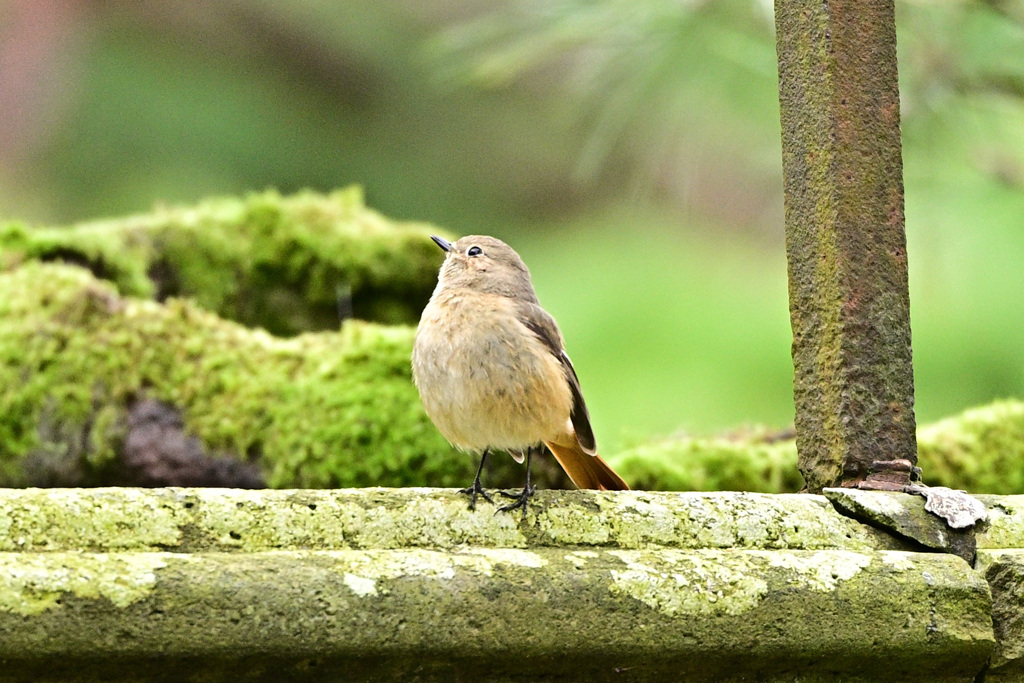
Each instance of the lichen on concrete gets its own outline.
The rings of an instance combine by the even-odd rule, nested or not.
[[[990,584],[993,598],[992,615],[997,644],[992,656],[991,671],[994,680],[1019,680],[1024,674],[1024,611],[1021,606],[1024,602],[1024,549],[1018,549],[978,550],[977,568]]]
[[[974,562],[977,545],[974,525],[958,528],[952,526],[945,518],[934,513],[917,491],[925,491],[929,496],[949,490],[917,487],[914,494],[861,490],[849,488],[826,488],[824,494],[841,513],[881,529],[890,530],[894,535],[925,547],[957,555],[969,563]],[[983,509],[983,503],[960,492],[959,496],[973,508]]]
[[[435,283],[439,256],[428,236],[438,229],[422,223],[392,221],[365,207],[361,188],[352,187],[324,195],[307,191],[286,197],[272,191],[237,197],[210,198],[192,207],[158,207],[146,214],[52,228],[0,223],[0,270],[32,260],[70,262],[88,267],[96,276],[114,283],[120,294],[148,298],[189,297],[205,309],[250,326],[260,326],[278,334],[295,334],[307,331],[337,328],[339,301],[361,319],[392,323],[410,323],[416,320]]]
[[[540,491],[536,494],[524,523],[518,515],[500,514],[483,502],[470,512],[465,496],[450,489],[370,489],[259,491],[224,489],[109,489],[0,489],[0,550],[174,550],[178,552],[253,552],[284,549],[501,548],[556,547],[581,549],[670,547],[681,548],[817,549],[840,548],[856,551],[906,548],[899,540],[839,514],[821,497],[800,495],[774,496],[741,493],[575,492]]]
[[[360,576],[346,572],[343,575],[345,584],[359,597],[378,595],[375,579]]]
[[[924,499],[910,494],[893,492],[869,491],[854,489],[835,488],[825,490],[824,494],[840,511],[853,517],[882,528],[887,528],[896,533],[911,539],[927,547],[942,550],[948,550],[950,546],[950,529],[942,519],[925,511]]]
[[[166,495],[132,488],[94,489],[87,492],[79,489],[49,489],[41,496],[39,490],[6,490],[0,498],[0,551],[98,550],[151,549],[175,546],[181,541],[183,527],[187,520],[184,510]]]
[[[57,608],[66,596],[71,595],[81,598],[106,599],[119,609],[146,598],[156,584],[156,571],[166,565],[166,556],[159,554],[114,554],[66,553],[0,553],[0,611],[29,616]]]
[[[615,538],[626,547],[667,544],[698,548],[797,548],[809,550],[834,547],[838,544],[851,549],[890,548],[895,541],[883,535],[873,534],[870,530],[827,509],[827,503],[822,497],[803,495],[771,495],[740,492],[683,493],[672,496],[642,492],[632,492],[625,495],[595,497],[616,521]]]
[[[0,490],[0,525],[26,542],[0,554],[0,657],[10,675],[78,680],[120,679],[114,665],[139,677],[157,651],[165,668],[199,667],[218,680],[232,680],[243,670],[267,666],[268,676],[303,677],[295,668],[314,657],[321,675],[408,677],[409,672],[432,672],[425,680],[571,676],[618,681],[616,671],[641,667],[649,679],[727,680],[731,678],[827,680],[829,672],[848,672],[850,680],[965,680],[979,672],[992,648],[989,591],[982,577],[956,556],[900,550],[885,535],[840,515],[821,497],[725,493],[538,492],[525,521],[489,508],[468,511],[465,497],[450,489],[295,490],[163,489]],[[36,509],[46,514],[21,517],[19,511]],[[203,638],[195,639],[195,623],[203,623]]]
[[[979,525],[976,536],[979,549],[1007,549],[1024,548],[1024,495],[1008,495],[1004,496],[986,495],[977,496],[986,506],[988,510],[988,517],[987,521]]]
[[[457,573],[468,573],[491,578],[498,566],[528,569],[542,569],[548,564],[548,560],[536,552],[520,549],[494,548],[469,548],[453,552],[425,549],[407,549],[402,552],[372,549],[336,556],[344,559],[344,574],[346,584],[358,595],[378,595],[378,583],[413,577],[448,581],[454,579]],[[373,590],[369,590],[372,581]]]
[[[659,553],[659,565],[651,565],[648,554],[641,551],[608,551],[627,565],[621,570],[611,570],[612,583],[610,589],[613,594],[629,596],[667,616],[685,615],[694,616],[717,614],[740,615],[756,607],[768,592],[768,586],[754,557],[750,553],[725,555],[723,551],[704,551],[700,552],[666,551]]]
[[[491,549],[449,552],[425,549],[297,551],[246,553],[136,553],[140,591],[124,596],[98,590],[64,590],[77,580],[55,584],[60,601],[31,615],[0,610],[0,656],[8,672],[25,678],[42,670],[74,680],[90,680],[99,665],[115,663],[137,677],[155,653],[177,671],[270,667],[278,677],[293,678],[302,662],[315,657],[328,672],[335,666],[349,677],[407,678],[410,672],[435,672],[428,680],[568,676],[610,681],[639,666],[649,681],[678,675],[698,682],[736,678],[825,680],[835,670],[874,680],[960,680],[981,668],[992,646],[986,585],[954,557],[927,554],[901,566],[883,559],[887,552],[852,553],[820,551],[686,551],[675,549],[583,551],[570,560],[563,548]],[[86,576],[97,561],[116,567],[116,558],[83,560],[68,553],[15,554],[45,564],[54,575]],[[203,623],[202,638],[195,638],[195,623]]]
[[[781,553],[767,557],[769,566],[792,570],[809,589],[821,591],[833,591],[841,582],[851,580],[872,562],[871,557],[866,555],[847,551],[817,551],[810,554]],[[895,568],[903,566],[893,563],[888,563]]]
[[[402,547],[409,545],[436,547],[453,547],[465,544],[479,543],[482,538],[494,539],[493,547],[521,547],[526,545],[526,539],[519,527],[518,520],[511,515],[494,515],[495,511],[481,504],[473,511],[468,510],[467,499],[460,495],[450,493],[442,496],[430,495],[418,496],[409,500],[407,505],[388,507],[357,504],[348,507],[350,538],[353,547],[371,548],[382,547]]]

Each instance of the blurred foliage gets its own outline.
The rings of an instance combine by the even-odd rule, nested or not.
[[[54,0],[0,0],[0,61],[18,45],[18,55],[40,55],[28,80],[0,78],[0,193],[0,216],[39,222],[72,223],[94,216],[145,211],[154,201],[191,202],[212,194],[240,194],[272,185],[284,192],[364,184],[370,205],[390,216],[432,221],[458,233],[492,233],[513,243],[530,263],[541,299],[559,319],[583,384],[603,450],[681,428],[704,433],[747,421],[783,425],[791,420],[789,339],[782,224],[781,159],[771,3],[764,0],[578,0],[475,3],[409,0],[356,3],[219,0],[198,5],[171,2],[62,4]],[[1024,314],[1024,229],[1024,4],[1018,0],[961,0],[945,3],[897,1],[908,232],[919,420],[924,423],[994,398],[1024,395]],[[26,7],[47,20],[25,28]],[[50,51],[19,45],[33,37]]]
[[[653,440],[617,454],[613,461],[615,468],[638,490],[754,491],[768,493],[790,493],[800,491],[805,483],[797,467],[796,445],[791,433],[779,439],[768,433],[761,432],[706,438],[674,436]]]
[[[733,490],[783,493],[800,491],[805,484],[797,468],[797,453],[793,431],[773,432],[760,429],[746,430],[710,437],[694,437],[683,434],[650,440],[614,455],[610,463],[636,490]],[[1024,490],[1024,401],[1006,400],[967,410],[960,414],[920,427],[917,432],[919,465],[926,485],[965,489],[973,493],[1014,494]]]
[[[770,29],[771,16],[751,0],[682,3],[668,0],[624,0],[548,2],[532,0],[450,27],[435,37],[430,46],[442,57],[440,73],[490,89],[506,87],[550,65],[561,65],[557,86],[566,99],[558,114],[571,117],[587,134],[577,164],[577,178],[593,180],[615,160],[618,145],[635,146],[631,183],[642,188],[651,185],[664,170],[688,163],[686,152],[702,148],[735,154],[765,146],[779,147],[770,134],[772,119],[749,116],[747,112],[771,110],[777,97],[774,46]],[[770,174],[779,163],[775,154],[759,170]]]
[[[923,427],[918,432],[919,462],[925,473],[924,479],[926,484],[965,489],[969,491],[1002,494],[1018,494],[1024,489],[1024,401],[1007,400],[972,409]]]

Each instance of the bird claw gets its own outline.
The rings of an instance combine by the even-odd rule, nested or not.
[[[482,497],[488,502],[494,505],[494,501],[486,492],[478,480],[476,480],[472,486],[457,490],[461,494],[466,494],[471,497],[469,507],[471,511],[475,510],[476,501],[478,496]]]
[[[510,493],[503,491],[499,491],[499,494],[507,498],[513,499],[514,503],[497,508],[495,515],[499,512],[509,512],[522,507],[522,519],[525,521],[529,499],[531,498],[535,491],[535,487],[527,485],[519,494]]]

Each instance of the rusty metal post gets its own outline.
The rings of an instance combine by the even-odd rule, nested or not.
[[[779,71],[789,289],[795,375],[794,389],[799,466],[809,491],[842,484],[896,489],[908,482],[916,457],[916,445],[899,112],[894,0],[775,0]]]

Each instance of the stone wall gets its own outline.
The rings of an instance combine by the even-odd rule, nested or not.
[[[959,556],[938,552],[841,514],[823,496],[740,493],[539,492],[526,517],[494,513],[488,504],[470,512],[464,497],[448,489],[283,490],[111,489],[0,489],[0,680],[697,680],[868,680],[973,681],[992,661],[987,680],[1012,680],[1024,671],[1019,597],[1024,561],[1024,496],[987,497],[990,519],[976,533],[977,558],[973,566]],[[896,497],[903,508],[923,507],[923,500],[902,494],[872,494]]]

